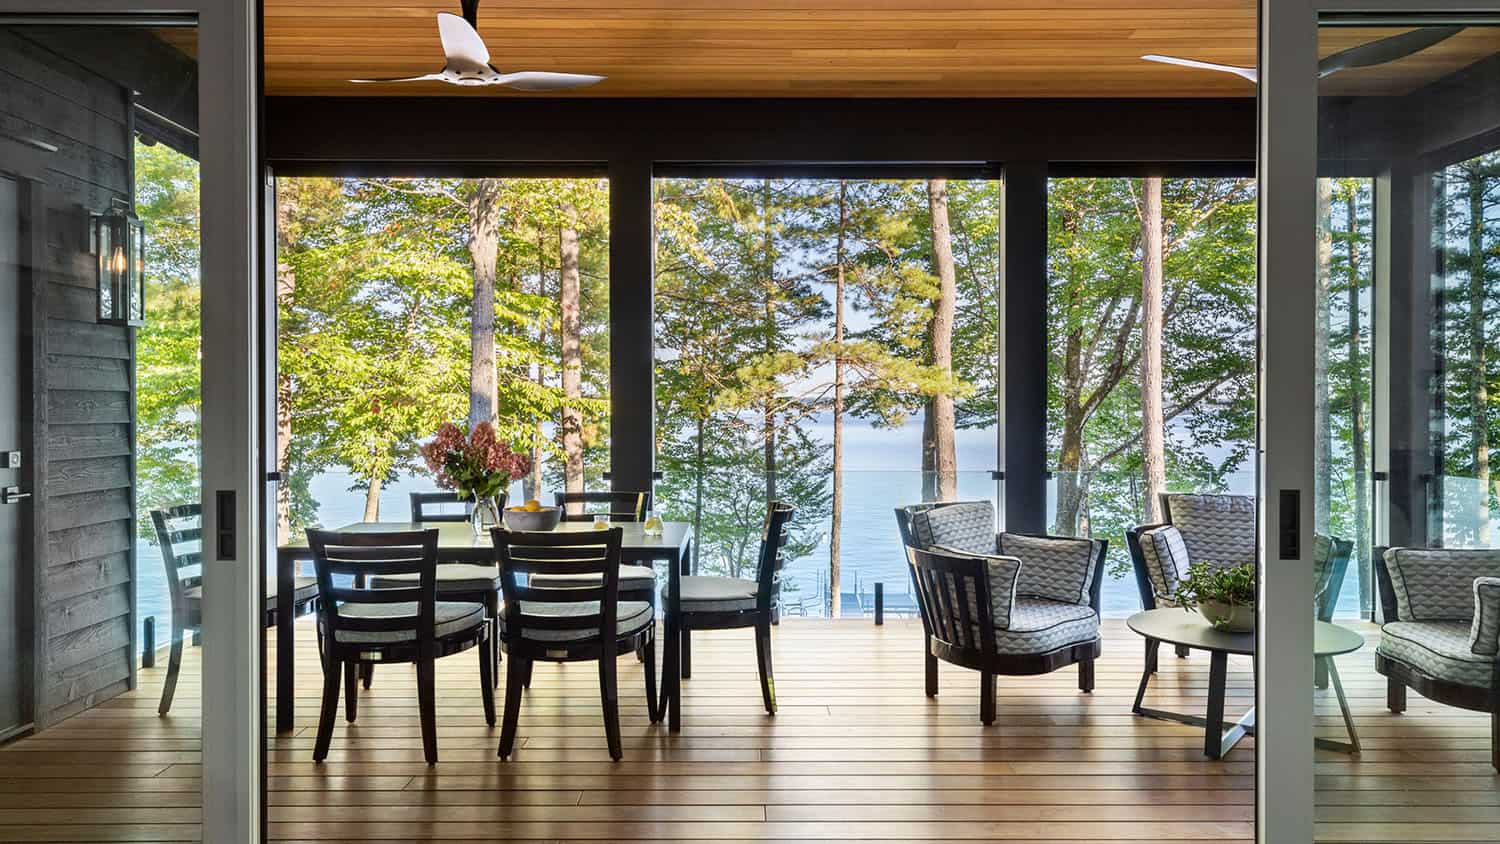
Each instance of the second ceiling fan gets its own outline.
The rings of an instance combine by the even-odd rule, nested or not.
[[[385,83],[439,81],[465,86],[503,86],[527,92],[548,92],[578,88],[597,84],[607,77],[597,75],[538,71],[503,72],[492,65],[489,50],[476,29],[479,0],[461,0],[463,17],[444,12],[437,13],[439,33],[446,61],[442,71],[415,76],[379,79],[352,79],[357,83]]]
[[[1463,32],[1466,27],[1454,25],[1423,27],[1347,49],[1324,58],[1318,64],[1318,75],[1320,79],[1347,69],[1377,66],[1411,56]],[[1150,53],[1140,58],[1148,61],[1235,74],[1253,83],[1258,83],[1258,68],[1222,64]]]

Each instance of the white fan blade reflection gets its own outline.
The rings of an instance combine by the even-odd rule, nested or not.
[[[372,84],[424,81],[444,81],[445,77],[440,73],[432,73],[418,76],[395,78],[355,79],[348,80],[353,83]]]
[[[603,81],[605,77],[596,75],[530,71],[500,74],[495,83],[508,86],[518,90],[537,92],[563,90],[588,86]]]
[[[1255,68],[1227,65],[1154,54],[1150,54],[1140,57],[1145,60],[1159,63],[1199,69],[1230,73],[1241,77],[1253,83],[1258,83],[1258,73]]]
[[[476,30],[462,17],[448,13],[438,13],[437,17],[441,41],[449,66],[456,69],[465,68],[483,68],[488,66],[490,59],[489,51]]]

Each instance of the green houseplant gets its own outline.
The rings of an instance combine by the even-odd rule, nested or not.
[[[1188,611],[1197,610],[1217,629],[1229,632],[1249,632],[1255,629],[1257,569],[1249,563],[1232,566],[1216,567],[1203,562],[1191,565],[1187,577],[1179,584],[1176,595],[1181,606]]]

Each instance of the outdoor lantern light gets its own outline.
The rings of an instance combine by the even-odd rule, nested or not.
[[[144,268],[144,225],[133,212],[128,202],[115,197],[106,213],[92,215],[92,244],[97,260],[98,308],[97,319],[99,323],[127,326],[140,326],[144,324],[145,273]]]

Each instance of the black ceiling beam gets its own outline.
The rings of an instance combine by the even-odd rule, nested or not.
[[[1086,162],[1098,166],[1160,162],[1220,164],[1252,162],[1256,151],[1254,99],[668,99],[453,97],[269,97],[266,104],[267,160],[280,169],[367,164],[372,166],[513,163],[573,165],[624,159],[654,161],[665,172],[675,165],[730,164],[747,167],[759,164],[941,164],[969,166],[1011,160]]]

